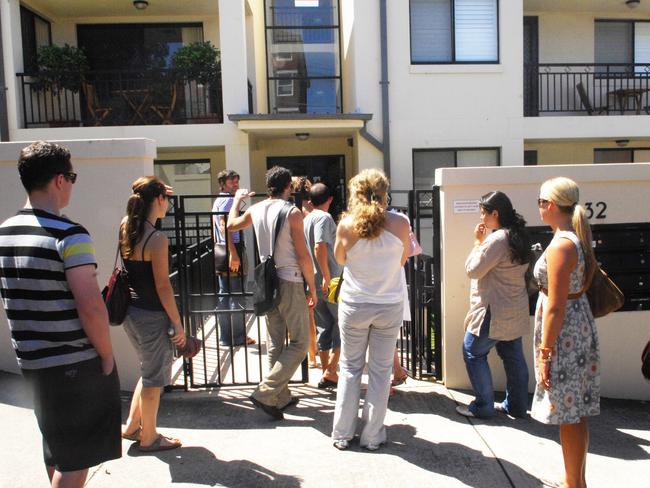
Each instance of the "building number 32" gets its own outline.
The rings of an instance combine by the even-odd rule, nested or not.
[[[605,219],[606,217],[607,204],[602,201],[592,203],[594,202],[585,202],[585,208],[586,214],[588,219],[591,219],[595,217],[595,219]]]

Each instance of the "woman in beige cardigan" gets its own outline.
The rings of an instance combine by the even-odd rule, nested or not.
[[[530,331],[528,299],[525,276],[531,256],[529,238],[525,228],[525,221],[514,209],[508,197],[502,192],[496,191],[484,195],[480,202],[480,213],[481,221],[474,230],[475,245],[466,261],[466,271],[471,280],[470,309],[466,317],[463,353],[467,371],[476,397],[468,406],[457,406],[457,412],[463,416],[484,418],[493,417],[497,410],[516,417],[524,417],[527,411],[528,397],[528,371],[523,352],[521,336]],[[503,362],[507,380],[505,401],[495,404],[491,373],[486,357],[494,346]]]

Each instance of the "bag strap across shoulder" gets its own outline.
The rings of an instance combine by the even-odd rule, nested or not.
[[[288,214],[293,207],[289,202],[285,202],[277,217],[276,222],[273,239],[273,242],[271,250],[271,255],[275,254],[274,253],[275,245],[279,234],[285,219]]]

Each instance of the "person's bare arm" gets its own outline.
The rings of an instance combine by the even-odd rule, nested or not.
[[[96,269],[94,265],[84,265],[65,270],[65,275],[74,299],[79,318],[83,329],[90,342],[97,351],[101,359],[103,373],[107,375],[112,372],[114,365],[113,353],[109,330],[108,314],[98,286]]]
[[[309,253],[307,247],[304,234],[303,223],[303,214],[295,207],[290,210],[287,218],[290,226],[290,233],[294,246],[297,260],[304,278],[309,288],[310,298],[311,301],[310,306],[314,306],[317,302],[315,283],[314,279],[313,264]]]
[[[570,240],[562,238],[552,243],[546,251],[546,256],[548,280],[548,299],[543,311],[543,318],[542,337],[540,349],[552,350],[561,331],[565,317],[570,283],[570,275],[577,265],[578,255],[574,244]],[[550,386],[550,361],[541,361],[540,368],[541,383],[547,390]],[[536,357],[539,361],[540,355],[536,351]]]
[[[228,218],[227,227],[228,231],[232,231],[241,230],[251,226],[253,224],[252,217],[249,211],[251,209],[247,209],[243,215],[238,214],[241,201],[246,198],[255,195],[255,192],[251,192],[247,189],[239,189],[235,194],[232,206],[231,207]]]
[[[147,247],[148,253],[151,260],[155,287],[158,297],[174,328],[175,334],[171,339],[173,343],[182,348],[185,343],[185,336],[170,280],[169,279],[168,242],[167,238],[160,232],[155,232],[154,236],[152,236]]]
[[[386,212],[386,230],[390,231],[402,241],[403,246],[403,250],[400,262],[402,266],[406,263],[410,249],[410,241],[409,237],[410,227],[409,222],[405,219],[390,212]]]
[[[337,227],[336,238],[334,248],[334,256],[339,264],[344,265],[347,259],[346,250],[350,248],[352,243],[351,240],[351,231],[349,227],[351,225],[351,221],[349,217],[344,217]]]
[[[328,286],[331,279],[331,274],[329,268],[328,261],[328,257],[327,242],[317,242],[314,247],[314,255],[316,259],[322,274],[323,278],[321,285],[321,289],[323,293],[327,293]]]

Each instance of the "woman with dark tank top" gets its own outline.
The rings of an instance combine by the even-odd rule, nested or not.
[[[156,230],[154,223],[167,212],[170,188],[156,177],[147,176],[136,179],[132,186],[133,193],[128,200],[126,214],[120,226],[120,249],[129,278],[131,301],[124,326],[127,335],[137,352],[140,363],[141,375],[133,395],[128,418],[122,435],[125,439],[138,441],[137,449],[143,452],[152,452],[173,449],[181,446],[180,440],[158,434],[156,427],[161,389],[169,383],[173,358],[172,343],[182,348],[185,343],[185,337],[169,277],[168,260],[168,241],[164,234]],[[168,330],[175,334],[170,337]]]

